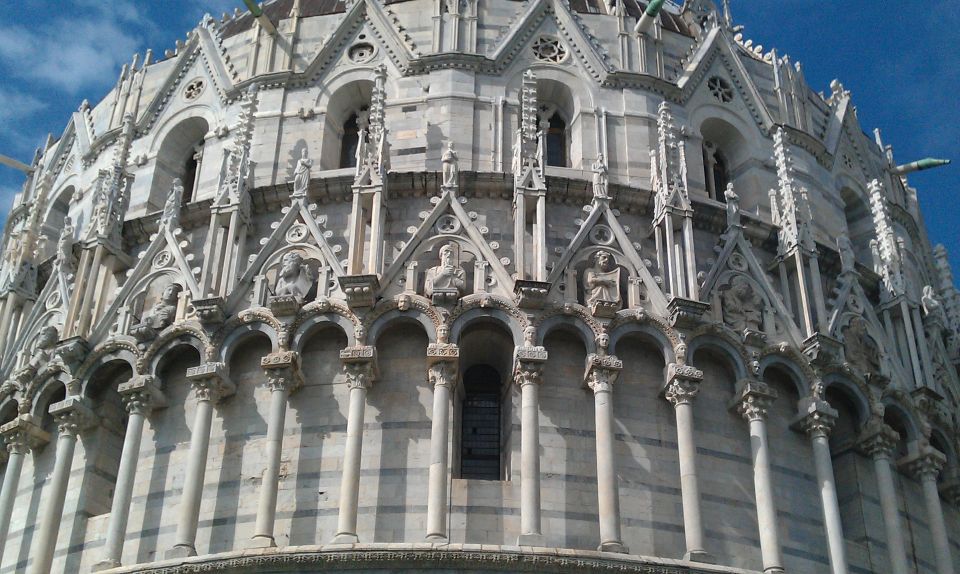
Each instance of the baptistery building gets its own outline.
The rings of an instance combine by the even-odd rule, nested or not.
[[[4,231],[0,272],[0,573],[95,572],[499,572],[727,574],[952,574],[960,563],[960,299],[944,248],[931,246],[908,174],[944,161],[897,161],[878,131],[867,136],[844,85],[808,86],[801,65],[746,38],[726,2],[606,0],[274,0],[206,18],[163,53],[135,54],[105,98],[82,103],[28,165]]]

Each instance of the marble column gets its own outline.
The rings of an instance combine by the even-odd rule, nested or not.
[[[585,376],[585,384],[594,393],[598,499],[600,536],[599,551],[626,553],[628,552],[622,541],[621,532],[618,481],[615,462],[612,395],[613,385],[622,369],[622,362],[614,356],[605,356],[592,354],[587,357],[587,366]]]
[[[235,392],[235,386],[226,375],[224,363],[206,363],[187,369],[187,379],[192,385],[197,402],[191,434],[189,457],[187,463],[174,546],[164,554],[166,559],[193,556],[197,554],[195,545],[205,473],[214,405]]]
[[[8,453],[8,458],[2,484],[0,488],[0,560],[2,558],[5,547],[23,463],[25,456],[30,452],[31,448],[38,448],[49,442],[51,436],[29,420],[28,416],[22,415],[0,427],[0,435]]]
[[[779,540],[777,514],[773,489],[766,424],[767,410],[771,402],[777,398],[776,391],[761,381],[745,380],[738,383],[736,397],[732,405],[736,410],[749,424],[753,464],[755,493],[763,567],[765,574],[784,573],[781,545]]]
[[[528,345],[515,348],[515,359],[514,382],[519,386],[521,394],[521,531],[517,545],[532,546],[544,546],[541,522],[540,444],[539,435],[539,388],[542,382],[543,368],[548,356],[545,347]]]
[[[885,529],[891,574],[909,574],[903,535],[903,527],[899,513],[898,500],[891,463],[892,458],[900,435],[876,416],[869,420],[861,434],[860,448],[873,459]]]
[[[40,517],[37,542],[33,549],[34,561],[30,570],[33,574],[46,574],[50,572],[57,540],[63,517],[63,509],[77,440],[80,432],[95,425],[97,419],[82,397],[72,396],[50,406],[49,411],[54,417],[58,425],[58,433],[54,469],[48,486],[44,489],[43,496],[46,504],[41,513]]]
[[[290,394],[303,384],[299,354],[294,351],[281,351],[262,357],[261,366],[265,373],[271,394],[267,426],[267,436],[265,452],[266,464],[261,485],[255,531],[248,546],[254,548],[276,546],[274,533],[283,439],[287,404]]]
[[[140,448],[145,420],[153,409],[165,405],[165,400],[153,376],[137,376],[119,386],[118,390],[128,414],[126,429],[111,508],[102,559],[94,566],[93,571],[99,571],[119,567],[121,563],[122,550],[125,537],[136,474],[140,461]]]
[[[347,431],[340,492],[340,501],[337,532],[332,543],[358,543],[357,518],[359,495],[359,478],[361,462],[362,443],[367,391],[376,378],[376,349],[372,346],[355,346],[342,350],[340,355],[343,362],[348,386],[350,390],[347,423]]]
[[[809,436],[811,442],[827,540],[828,553],[832,574],[847,574],[849,570],[846,554],[846,544],[843,532],[829,441],[829,436],[839,414],[826,402],[815,398],[808,398],[801,401],[801,415],[796,424]]]
[[[950,545],[938,488],[937,477],[947,461],[945,455],[932,447],[927,447],[920,453],[912,457],[903,463],[906,470],[921,483],[925,501],[927,520],[934,548],[936,560],[937,574],[954,574],[953,562],[950,549]]]
[[[684,559],[692,561],[713,563],[714,558],[705,550],[699,484],[696,467],[696,445],[694,435],[693,401],[699,392],[700,386],[703,380],[703,372],[693,367],[673,363],[669,365],[664,396],[675,408],[683,515],[686,550]]]
[[[447,542],[447,519],[448,509],[447,498],[449,471],[448,453],[449,449],[449,423],[451,394],[457,380],[459,349],[453,344],[431,344],[428,348],[427,356],[428,366],[428,380],[434,392],[431,438],[430,461],[428,481],[427,528],[426,540],[432,542]]]

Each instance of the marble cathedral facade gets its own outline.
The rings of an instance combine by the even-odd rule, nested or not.
[[[250,12],[206,18],[162,56],[134,57],[103,101],[81,104],[60,135],[39,151],[5,226],[0,284],[0,434],[4,443],[0,495],[0,572],[339,572],[953,573],[960,556],[960,380],[960,299],[943,249],[929,244],[915,194],[889,146],[863,133],[848,91],[834,81],[827,96],[807,86],[801,65],[745,39],[725,4],[581,0],[273,0]]]

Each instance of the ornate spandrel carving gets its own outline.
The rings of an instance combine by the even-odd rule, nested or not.
[[[601,317],[610,317],[623,307],[620,292],[620,270],[614,257],[610,252],[601,249],[594,254],[591,266],[584,271],[583,284],[585,303],[590,308],[594,315]]]
[[[440,264],[427,270],[425,284],[425,294],[436,305],[453,305],[463,296],[466,285],[466,273],[460,265],[458,249],[456,243],[450,242],[441,247],[439,252]]]
[[[778,395],[776,391],[763,382],[751,380],[745,380],[738,383],[736,395],[729,406],[749,422],[761,421],[766,419],[769,407]]]
[[[749,279],[741,275],[735,275],[729,285],[723,292],[721,298],[723,321],[740,334],[746,331],[760,332],[762,328],[764,310],[766,305],[763,299],[753,286]]]
[[[165,287],[159,298],[153,305],[142,317],[140,322],[130,328],[130,333],[141,343],[155,338],[158,333],[173,323],[176,319],[179,300],[183,287],[177,283],[171,283]]]
[[[459,185],[459,156],[455,150],[452,142],[448,142],[448,146],[441,159],[442,165],[442,187],[445,189],[456,189]]]
[[[671,363],[668,368],[667,382],[664,388],[664,398],[676,407],[682,404],[690,404],[698,395],[703,378],[703,372],[696,368],[688,365],[682,365],[675,363]]]
[[[866,321],[860,317],[854,317],[842,331],[845,351],[845,359],[864,373],[880,373],[880,347],[869,333]]]

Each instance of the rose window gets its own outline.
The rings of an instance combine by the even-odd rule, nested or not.
[[[188,83],[184,90],[183,95],[186,100],[193,100],[200,96],[205,87],[205,83],[203,79],[197,78]]]
[[[719,77],[715,76],[708,79],[708,88],[714,97],[719,101],[723,103],[729,103],[733,100],[734,96],[733,88],[727,81]]]
[[[567,54],[567,50],[559,39],[544,36],[537,39],[532,46],[533,53],[538,60],[555,63],[558,63],[564,60]]]

